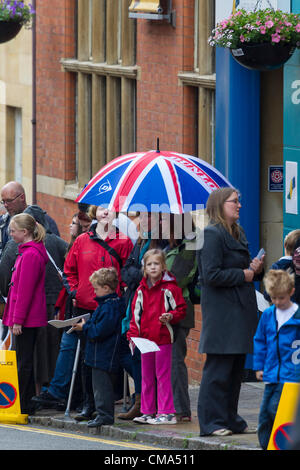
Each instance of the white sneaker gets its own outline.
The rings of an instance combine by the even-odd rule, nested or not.
[[[143,414],[143,415],[139,417],[136,417],[132,420],[135,422],[142,424],[149,424],[149,422],[152,418],[153,420],[153,415],[145,414]]]
[[[161,424],[177,424],[176,416],[173,414],[159,414],[161,415],[157,415],[156,417],[149,420],[148,421],[149,424],[154,424],[152,425]]]

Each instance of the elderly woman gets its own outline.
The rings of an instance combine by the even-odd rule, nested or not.
[[[258,320],[256,297],[253,281],[262,278],[263,260],[255,258],[251,261],[246,237],[242,228],[238,225],[239,213],[241,206],[238,191],[233,188],[222,188],[211,193],[206,206],[209,223],[204,232],[204,240],[202,249],[198,253],[198,263],[201,285],[201,304],[203,320],[199,351],[207,355],[202,377],[198,401],[198,416],[200,428],[200,435],[216,435],[223,436],[235,433],[242,433],[248,430],[247,424],[237,413],[239,396],[246,354],[252,353],[253,337],[255,333]]]

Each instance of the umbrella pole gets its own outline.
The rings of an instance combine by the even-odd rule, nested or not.
[[[74,386],[77,370],[80,352],[80,339],[78,339],[77,346],[74,363],[73,367],[71,383],[68,400],[67,407],[65,411],[65,416],[70,416],[70,411],[71,403],[73,392]]]
[[[128,375],[124,368],[124,372],[123,393],[123,407],[122,411],[125,412],[127,411],[126,398],[127,400],[127,391]]]

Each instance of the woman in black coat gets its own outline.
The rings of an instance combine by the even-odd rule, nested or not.
[[[207,355],[206,361],[203,372],[198,401],[198,416],[200,428],[200,435],[228,435],[247,431],[247,424],[237,413],[239,396],[246,354],[252,352],[253,339],[258,320],[256,297],[253,281],[262,277],[263,261],[256,258],[251,260],[248,248],[248,244],[243,229],[238,225],[239,213],[241,207],[238,191],[233,188],[223,188],[212,192],[208,200],[206,209],[210,224],[205,228],[203,246],[198,253],[198,263],[201,286],[202,329],[199,352]]]

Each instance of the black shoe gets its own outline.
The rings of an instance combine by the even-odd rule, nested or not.
[[[93,412],[94,414],[95,409],[90,406],[84,406],[81,412],[73,418],[77,421],[82,421],[89,420],[92,418]]]
[[[41,394],[37,396],[32,397],[31,401],[40,405],[44,408],[48,408],[53,409],[51,408],[56,408],[61,405],[64,405],[65,408],[65,404],[64,400],[63,400],[56,398],[52,395],[46,390],[46,391],[41,392]]]
[[[103,425],[110,425],[114,422],[108,423],[103,422],[103,418],[99,415],[97,415],[97,416],[94,420],[88,421],[87,426],[90,428],[99,427]]]

